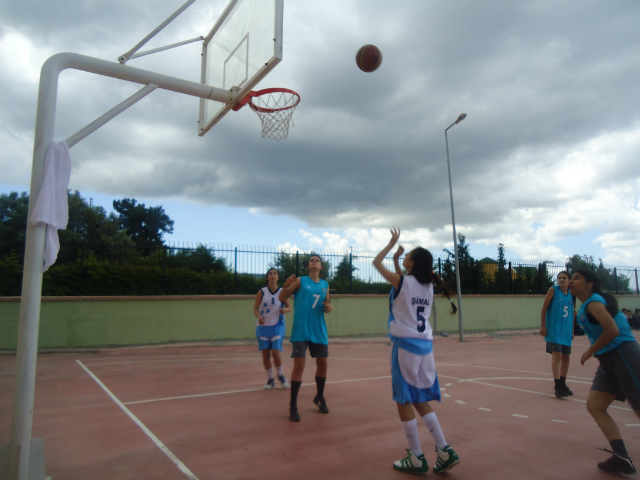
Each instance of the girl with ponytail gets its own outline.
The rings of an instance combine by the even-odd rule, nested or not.
[[[576,270],[569,283],[570,292],[582,302],[576,320],[585,331],[592,345],[582,354],[581,361],[582,365],[594,355],[600,363],[597,369],[587,401],[587,409],[592,416],[611,445],[611,450],[602,449],[613,454],[610,458],[598,464],[600,470],[613,474],[635,474],[636,470],[628,454],[616,422],[607,412],[609,405],[615,400],[623,401],[627,399],[638,417],[640,417],[640,347],[633,336],[626,317],[619,311],[616,299],[612,296],[601,291],[599,278],[590,270]]]
[[[393,397],[409,443],[406,457],[393,463],[394,468],[403,472],[423,474],[428,471],[428,464],[421,447],[418,432],[418,425],[414,410],[420,415],[436,442],[437,459],[433,471],[438,474],[449,470],[460,462],[459,455],[447,444],[436,414],[428,402],[435,400],[440,401],[441,397],[433,353],[433,334],[428,321],[434,297],[433,288],[434,282],[443,292],[443,296],[449,299],[454,292],[433,271],[433,257],[429,251],[418,246],[404,257],[403,264],[406,274],[400,269],[399,258],[405,250],[400,245],[394,256],[395,273],[383,266],[384,259],[398,241],[401,231],[394,228],[391,232],[391,239],[388,245],[382,249],[373,261],[373,265],[392,286],[390,297],[389,334],[393,344],[391,359]],[[457,312],[456,306],[452,303],[451,314]]]

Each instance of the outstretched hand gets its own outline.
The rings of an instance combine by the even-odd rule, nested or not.
[[[290,285],[294,283],[296,279],[296,275],[294,274],[293,274],[290,276],[285,280],[284,287],[285,288],[289,287]]]
[[[399,228],[397,230],[395,227],[390,230],[391,235],[391,239],[389,243],[392,246],[396,244],[399,239],[400,235],[401,232]]]
[[[404,252],[405,251],[403,246],[399,244],[398,248],[393,257],[394,259],[395,260],[400,258]]]

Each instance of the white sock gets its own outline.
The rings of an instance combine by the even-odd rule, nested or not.
[[[283,370],[282,365],[277,367],[275,368],[277,368],[277,372],[278,376],[284,375],[283,374]]]
[[[266,370],[268,377],[269,380],[274,379],[273,372],[273,368]]]
[[[422,451],[419,438],[417,421],[414,417],[414,419],[406,422],[402,422],[405,433],[410,447],[416,456],[422,455]]]
[[[446,441],[435,412],[431,412],[422,417],[425,424],[434,438],[436,445],[439,449],[443,449],[447,445]]]

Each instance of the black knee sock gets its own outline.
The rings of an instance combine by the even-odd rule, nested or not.
[[[611,440],[610,444],[613,451],[615,453],[628,457],[628,454],[623,440],[621,439]]]
[[[301,385],[302,381],[292,381],[290,382],[291,390],[291,394],[290,407],[297,407],[297,398]]]
[[[320,377],[316,375],[315,379],[317,386],[317,397],[320,398],[324,398],[324,390],[326,379],[326,377]]]
[[[561,380],[559,379],[554,379],[555,388],[559,388],[561,385]]]
[[[566,386],[566,377],[561,376],[560,378],[560,382],[562,386]]]

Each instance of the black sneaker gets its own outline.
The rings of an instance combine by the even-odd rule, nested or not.
[[[568,387],[565,383],[563,386],[563,387],[568,396],[572,396],[573,394],[573,393]]]
[[[295,422],[300,422],[301,417],[299,415],[297,407],[290,407],[290,415],[289,417],[290,421]]]
[[[555,396],[558,398],[564,398],[570,395],[563,389],[560,386],[559,388],[555,388]]]
[[[329,410],[326,404],[326,402],[324,398],[319,398],[316,396],[313,401],[313,402],[319,409],[320,413],[328,414]]]
[[[632,475],[636,474],[636,470],[631,459],[627,456],[616,453],[606,449],[599,449],[613,454],[610,458],[603,462],[598,463],[598,467],[601,471],[612,474],[619,474]]]

